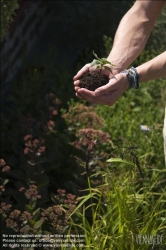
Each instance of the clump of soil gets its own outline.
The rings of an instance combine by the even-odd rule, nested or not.
[[[105,75],[103,75],[97,72],[87,72],[89,73],[85,73],[80,79],[80,82],[79,87],[89,89],[87,90],[93,91],[99,87],[100,87],[107,84],[109,81],[109,77]]]

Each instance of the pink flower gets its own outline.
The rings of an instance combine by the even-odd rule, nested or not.
[[[29,148],[26,147],[24,150],[24,154],[28,154],[29,152]]]
[[[58,113],[58,111],[57,110],[53,110],[52,113],[52,115],[57,115]]]
[[[32,135],[26,135],[24,138],[25,141],[30,140],[32,139]]]
[[[47,126],[49,130],[52,130],[54,126],[55,122],[54,124],[54,121],[50,120],[47,122]]]
[[[2,168],[2,172],[8,172],[10,169],[10,167],[8,166],[6,166]]]
[[[93,149],[95,145],[106,142],[109,142],[110,140],[110,135],[107,133],[100,130],[96,130],[89,128],[85,128],[87,129],[80,129],[78,132],[78,134],[79,140],[78,140],[73,143],[76,148],[81,148],[79,147],[83,146],[87,147],[87,150],[91,150]]]
[[[4,159],[0,159],[0,167],[6,165],[6,161],[5,163]]]

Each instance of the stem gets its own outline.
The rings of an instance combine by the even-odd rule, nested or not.
[[[100,68],[99,76],[101,76],[101,72],[102,68]]]
[[[88,177],[88,166],[90,153],[88,149],[87,151],[86,164],[85,168],[86,166],[86,174]]]
[[[100,68],[99,77],[99,85],[101,82],[101,72],[102,68]]]

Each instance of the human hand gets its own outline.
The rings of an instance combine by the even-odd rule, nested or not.
[[[119,71],[118,67],[111,67],[116,65],[105,64],[103,67],[105,67],[110,68],[110,70],[103,68],[102,69],[101,71],[100,68],[97,68],[93,66],[91,66],[93,62],[91,63],[89,63],[84,66],[76,75],[75,77],[74,75],[73,81],[74,79],[75,90],[77,91],[79,88],[80,81],[79,80],[85,73],[90,72],[99,72],[104,75],[108,76],[109,78],[113,77],[113,75],[117,74]]]
[[[108,83],[108,84],[105,85],[99,88],[94,91],[90,91],[86,89],[82,88],[79,88],[79,80],[80,76],[88,70],[90,66],[90,64],[87,64],[80,70],[74,78],[75,81],[74,82],[76,92],[76,96],[94,104],[100,104],[112,106],[128,88],[129,86],[128,80],[125,74],[119,73],[115,75],[112,74],[108,71],[107,71],[107,76],[108,74],[110,79]],[[105,74],[106,72],[102,72],[105,70],[101,70],[103,71],[101,72]]]

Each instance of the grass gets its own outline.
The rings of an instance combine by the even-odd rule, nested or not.
[[[71,234],[73,229],[76,236],[81,234],[85,236],[85,246],[78,248],[76,247],[71,249],[93,249],[104,250],[109,249],[126,250],[131,249],[133,250],[152,249],[152,244],[138,244],[138,236],[141,235],[156,237],[156,235],[165,236],[166,226],[166,220],[165,218],[166,208],[165,204],[166,200],[166,192],[163,177],[166,173],[166,170],[151,169],[146,171],[153,173],[151,180],[145,179],[141,184],[135,169],[130,169],[129,164],[123,163],[131,170],[127,171],[118,166],[114,171],[113,168],[113,164],[111,163],[102,173],[104,183],[99,187],[94,189],[89,186],[89,191],[89,194],[81,198],[78,206],[70,217],[70,228],[67,234]],[[86,217],[86,210],[90,208],[91,209],[92,221],[88,221]],[[86,204],[87,200],[91,201],[88,207]],[[166,238],[163,237],[162,243],[164,244],[164,239],[166,242]],[[74,214],[75,220],[71,219]],[[90,186],[90,180],[88,179],[89,184]],[[68,248],[62,248],[63,250]]]
[[[85,236],[84,246],[80,247],[66,248],[60,248],[63,250],[67,249],[124,250],[138,250],[165,249],[166,245],[166,171],[163,154],[163,140],[162,135],[164,112],[165,98],[164,79],[158,80],[158,86],[156,89],[156,82],[152,81],[142,86],[139,92],[127,92],[113,107],[101,106],[96,107],[97,114],[104,119],[104,130],[110,134],[113,145],[112,149],[105,146],[104,151],[111,152],[109,159],[102,170],[96,173],[96,175],[101,175],[103,183],[99,186],[94,188],[91,185],[91,179],[95,174],[87,178],[89,188],[86,195],[79,199],[79,204],[70,217],[70,227],[68,232],[69,236],[73,232],[77,235],[81,234]],[[146,132],[140,129],[141,123],[150,126],[150,131]],[[140,173],[138,167],[138,162],[143,174],[143,179]],[[91,219],[86,215],[91,214]]]
[[[85,244],[81,246],[74,245],[70,247],[60,246],[61,250],[73,249],[128,250],[137,250],[164,249],[166,242],[166,204],[166,171],[163,154],[163,141],[162,134],[165,102],[166,98],[165,85],[165,80],[152,81],[141,86],[139,91],[127,91],[114,106],[90,106],[70,100],[68,112],[61,112],[57,99],[64,93],[69,96],[65,90],[69,79],[68,74],[63,74],[63,84],[56,84],[52,87],[43,84],[44,73],[35,68],[30,78],[26,75],[18,82],[13,82],[14,89],[12,101],[14,105],[13,109],[8,109],[9,115],[8,122],[4,118],[2,131],[3,147],[2,155],[7,162],[3,167],[9,164],[12,171],[3,173],[2,185],[5,189],[1,200],[13,205],[12,209],[20,209],[21,214],[29,211],[32,219],[26,220],[23,228],[17,217],[18,229],[37,234],[49,234],[53,235],[61,232],[58,226],[63,222],[65,215],[54,211],[54,222],[49,212],[43,223],[41,211],[50,211],[56,207],[71,213],[68,221],[63,224],[62,233],[68,235],[68,241],[77,237],[72,235],[81,235],[78,244]],[[73,141],[77,139],[79,130],[87,128],[89,123],[89,129],[100,130],[100,135],[107,131],[111,137],[110,142],[100,144],[101,140],[93,138],[95,143],[90,155],[89,165],[93,171],[80,176],[83,158],[87,158],[86,145],[82,145],[82,152],[73,148]],[[66,188],[66,184],[70,179],[79,189],[87,187],[82,196],[78,200],[77,207],[73,207],[74,201],[70,204],[63,203],[66,198],[61,197],[58,201],[57,188]],[[35,151],[27,157],[24,153],[25,145],[24,137],[30,133],[33,126],[33,140],[41,137],[46,140],[46,154],[37,157]],[[24,186],[26,191],[35,183],[37,190],[47,195],[40,200],[36,200],[32,202],[19,191]],[[7,228],[5,220],[11,216],[9,211],[3,218],[3,225],[4,233],[13,234],[14,227]],[[51,118],[56,126],[47,132],[42,128],[38,130],[37,126],[38,121],[43,126],[47,126]],[[141,124],[149,126],[151,131],[143,131],[139,128]],[[54,117],[50,118],[50,108],[59,113]],[[103,181],[95,187],[92,181],[98,178]],[[40,169],[40,175],[31,173],[33,168]],[[55,72],[55,82],[59,83],[58,68]],[[67,107],[66,99],[63,94],[63,108]],[[155,238],[163,236],[162,241],[159,245]],[[36,165],[31,165],[29,160],[37,159]],[[67,193],[72,192],[71,185],[67,185]],[[139,166],[144,177],[140,176]],[[69,204],[73,209],[69,212]],[[29,114],[33,119],[29,121]],[[68,87],[69,92],[74,90]],[[89,144],[92,138],[87,139]],[[68,124],[64,124],[65,118]],[[15,207],[13,200],[17,203]],[[19,124],[23,118],[23,123]],[[86,164],[83,169],[86,170]],[[105,158],[109,161],[105,162]]]

